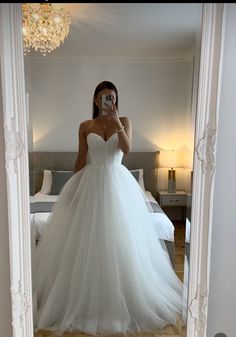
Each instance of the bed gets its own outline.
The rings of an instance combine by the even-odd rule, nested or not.
[[[71,172],[73,169],[75,161],[77,156],[77,152],[31,152],[29,155],[30,181],[30,199],[31,219],[32,247],[33,251],[38,241],[42,239],[53,205],[57,201],[58,195],[54,195],[48,194],[47,186],[45,186],[46,174],[48,174],[52,171],[67,172]],[[174,225],[161,208],[156,200],[157,194],[157,168],[159,152],[156,152],[131,152],[123,156],[122,164],[126,166],[133,174],[137,171],[139,171],[139,177],[137,180],[142,188],[153,210],[150,214],[153,220],[157,235],[160,239],[164,240],[166,246],[172,263],[174,267],[175,242],[174,241]]]

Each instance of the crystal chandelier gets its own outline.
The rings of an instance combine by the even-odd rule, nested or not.
[[[63,10],[63,8],[58,9],[54,8],[51,4],[46,3],[40,3],[38,7],[36,8],[31,7],[29,4],[22,4],[23,29],[24,51],[24,55],[32,49],[37,51],[39,50],[44,56],[48,53],[57,48],[62,43],[63,43],[69,32],[69,28],[71,21],[70,13]]]

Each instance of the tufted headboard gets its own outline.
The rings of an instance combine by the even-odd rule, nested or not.
[[[69,171],[74,169],[74,165],[77,157],[77,152],[29,152],[29,168],[32,173],[33,170],[34,178],[34,190],[36,194],[39,191],[42,185],[43,175],[43,169],[53,170],[64,170]],[[157,197],[157,175],[158,161],[159,151],[154,152],[130,152],[123,156],[122,163],[125,166],[130,170],[143,168],[144,172],[144,182],[146,190],[150,191],[155,198]]]

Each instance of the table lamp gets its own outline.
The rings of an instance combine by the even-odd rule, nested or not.
[[[184,151],[182,151],[171,149],[173,150],[167,151],[161,151],[160,156],[160,168],[168,168],[168,193],[176,193],[176,168],[185,168],[185,166]]]

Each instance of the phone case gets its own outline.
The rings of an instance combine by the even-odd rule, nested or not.
[[[112,107],[112,99],[111,95],[102,95],[102,108],[107,108],[107,104],[110,107]],[[108,115],[109,113],[107,111],[103,111],[102,109],[102,115]]]

